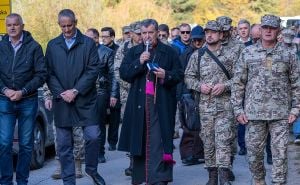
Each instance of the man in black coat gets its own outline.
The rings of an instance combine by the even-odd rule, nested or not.
[[[97,104],[99,109],[100,127],[100,143],[99,158],[98,162],[101,163],[107,162],[104,155],[105,153],[105,147],[104,149],[106,138],[106,123],[109,122],[108,137],[108,141],[110,145],[110,148],[115,147],[118,141],[118,134],[120,119],[120,114],[113,114],[118,112],[111,110],[118,105],[116,101],[120,98],[119,88],[119,84],[116,79],[114,73],[114,51],[102,44],[99,44],[99,34],[98,30],[94,28],[87,29],[86,35],[94,40],[98,49],[98,53],[101,64],[105,66],[105,70],[104,73],[99,74],[97,81]],[[109,107],[110,112],[110,116],[107,116],[107,107]]]
[[[99,118],[96,116],[97,112],[97,101],[96,82],[99,72],[101,73],[102,68],[99,62],[99,58],[96,45],[94,41],[81,33],[76,27],[77,20],[73,11],[69,9],[64,9],[59,12],[58,17],[58,23],[61,28],[62,32],[59,36],[51,40],[48,44],[46,52],[46,60],[48,67],[49,77],[47,83],[50,90],[53,96],[53,110],[57,136],[57,143],[59,159],[61,164],[62,170],[61,176],[65,185],[75,185],[75,169],[73,153],[73,140],[72,127],[77,126],[82,126],[85,143],[85,170],[88,176],[92,178],[94,184],[101,185],[105,184],[104,180],[97,172],[99,144]]]
[[[171,47],[161,43],[158,39],[158,25],[156,21],[152,19],[147,19],[141,22],[141,30],[143,43],[133,47],[129,50],[122,63],[120,69],[120,77],[131,84],[125,111],[118,149],[124,151],[130,152],[133,157],[133,163],[132,184],[140,184],[144,182],[147,184],[166,184],[172,180],[173,160],[172,156],[173,150],[173,137],[175,120],[176,102],[176,86],[183,78],[183,70],[179,60],[178,55]]]
[[[108,150],[112,151],[116,150],[116,145],[118,141],[118,133],[120,121],[121,112],[120,95],[119,82],[116,82],[113,78],[113,82],[114,96],[110,96],[109,101],[106,107],[107,109],[107,117],[106,122],[102,123],[101,124],[100,128],[101,132],[100,137],[100,151],[99,162],[104,161],[105,161],[104,154],[104,149],[106,133],[106,124],[108,124],[109,125],[108,130],[108,136],[107,141],[108,139],[109,146]],[[113,50],[114,57],[119,47],[114,41],[115,37],[115,32],[113,28],[111,27],[104,27],[102,28],[101,29],[101,36],[104,47],[105,46]]]
[[[6,27],[7,33],[0,42],[0,175],[0,184],[7,185],[13,184],[13,162],[12,149],[14,134],[14,128],[18,119],[18,127],[19,149],[18,160],[16,168],[16,178],[17,184],[27,185],[28,181],[33,145],[33,132],[35,125],[36,114],[38,109],[38,96],[37,89],[42,86],[47,76],[47,71],[41,46],[33,38],[30,33],[24,30],[24,26],[22,18],[19,14],[12,13],[6,17]]]
[[[195,109],[195,106],[199,106],[198,105],[192,96],[192,90],[188,89],[183,81],[181,83],[177,85],[177,98],[179,98],[178,109],[180,110],[179,118],[182,125],[183,132],[180,143],[179,147],[182,163],[186,165],[193,165],[205,162],[204,161],[204,154],[203,143],[199,135],[200,131],[200,122],[198,109]],[[185,70],[187,65],[192,54],[196,51],[202,47],[205,41],[205,34],[203,28],[198,25],[192,29],[191,34],[191,43],[189,47],[184,51],[182,55],[180,55],[180,60],[183,67]]]

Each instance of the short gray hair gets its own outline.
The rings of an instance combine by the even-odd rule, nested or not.
[[[60,11],[58,15],[58,24],[59,22],[61,17],[67,17],[71,19],[71,21],[75,23],[77,21],[75,15],[75,13],[70,9],[64,9]]]
[[[143,27],[150,27],[148,26],[153,25],[154,26],[156,31],[158,31],[158,22],[154,19],[146,19],[142,21],[141,22],[141,27],[145,26]]]
[[[249,29],[250,27],[250,22],[248,20],[244,19],[240,19],[239,23],[238,21],[238,26],[242,24],[247,24]]]
[[[21,16],[22,15],[20,15],[16,13],[12,13],[6,16],[6,20],[9,18],[17,18],[20,24],[23,25],[24,23],[23,24],[23,20]]]

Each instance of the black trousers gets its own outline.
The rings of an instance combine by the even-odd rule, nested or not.
[[[100,127],[100,134],[99,138],[100,142],[100,155],[104,155],[105,154],[105,150],[106,134],[106,125],[108,125],[108,135],[107,139],[109,144],[112,145],[116,145],[118,141],[118,134],[120,122],[121,111],[121,107],[119,101],[115,107],[109,107],[110,96],[106,95],[98,95],[97,100],[98,107],[99,111],[100,121],[99,125]]]

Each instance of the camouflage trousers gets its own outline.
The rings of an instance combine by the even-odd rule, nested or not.
[[[121,110],[121,121],[123,118],[124,114],[127,100],[128,96],[128,93],[124,88],[120,87],[120,96]]]
[[[231,168],[232,145],[232,141],[235,135],[233,130],[234,118],[233,113],[228,111],[229,112],[205,113],[200,112],[201,130],[201,137],[203,141],[204,145],[205,167],[214,167],[221,168],[219,167],[227,168]]]
[[[179,130],[182,126],[182,119],[184,119],[181,115],[183,111],[181,107],[183,106],[179,104],[181,103],[179,101],[177,104],[175,119],[175,125],[174,130],[175,132],[179,132]]]
[[[287,166],[287,151],[289,132],[289,125],[287,120],[278,120],[266,121],[257,120],[249,122],[246,127],[246,132],[245,136],[248,155],[248,159],[250,170],[253,176],[256,181],[260,180],[264,180],[266,174],[264,164],[264,150],[266,143],[266,141],[269,131],[271,136],[271,147],[273,163],[272,168],[272,173],[271,175],[273,184],[278,184],[282,185],[286,184],[288,167]]]
[[[84,153],[85,155],[84,149],[84,145],[83,132],[82,127],[73,127],[73,141],[74,145],[73,152],[75,161],[76,160],[84,160]],[[55,145],[56,157],[54,158],[58,159],[58,155],[57,151],[58,151],[57,147],[56,136],[56,129],[54,125],[53,126],[54,137]]]

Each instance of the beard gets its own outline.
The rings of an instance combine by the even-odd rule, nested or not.
[[[206,40],[206,44],[211,46],[215,46],[215,45],[219,44],[219,40],[217,41],[209,41],[211,42],[207,41]]]

